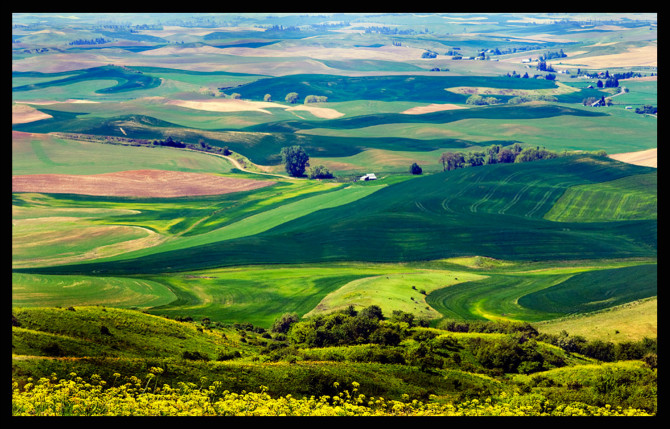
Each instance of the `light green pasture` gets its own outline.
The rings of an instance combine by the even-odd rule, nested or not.
[[[31,135],[26,137],[14,137],[12,141],[12,175],[39,174],[97,174],[129,170],[150,169],[191,172],[226,173],[231,171],[232,165],[227,159],[198,152],[170,148],[138,147],[78,141],[60,138],[50,135]]]
[[[350,282],[328,295],[318,304],[316,308],[305,315],[307,317],[322,313],[326,313],[345,308],[351,305],[358,309],[374,305],[378,305],[386,316],[390,316],[394,310],[398,310],[412,313],[419,318],[428,319],[442,318],[441,314],[427,304],[425,300],[426,295],[437,289],[468,281],[473,281],[486,278],[482,275],[465,272],[416,270],[416,271],[396,273],[363,278]]]
[[[431,151],[397,151],[378,149],[371,149],[363,151],[355,155],[344,157],[312,157],[310,162],[314,165],[322,164],[333,171],[334,170],[341,174],[353,174],[385,171],[394,172],[403,171],[408,172],[412,163],[416,162],[422,169],[424,173],[435,172],[439,172],[443,170],[443,165],[438,161],[442,153],[448,150],[463,150],[460,148],[456,149],[446,147]],[[474,146],[467,149],[472,151],[480,149]]]
[[[22,307],[45,306],[78,306],[101,305],[120,308],[148,308],[172,302],[176,297],[168,288],[157,282],[142,279],[107,277],[40,275],[12,273],[12,306]]]
[[[294,312],[303,318],[318,313],[338,310],[351,304],[357,307],[379,304],[385,316],[390,316],[393,310],[398,309],[414,313],[419,317],[440,317],[434,310],[427,310],[422,290],[428,293],[432,290],[462,281],[478,279],[485,276],[457,271],[415,269],[402,264],[333,263],[321,264],[266,266],[250,266],[198,271],[174,275],[154,276],[150,279],[168,285],[180,298],[176,303],[151,310],[154,314],[191,315],[194,319],[205,317],[224,322],[248,321],[257,326],[269,327],[281,314]],[[347,301],[352,290],[369,295],[364,299]]]
[[[60,101],[65,101],[71,99],[78,99],[94,101],[99,101],[109,99],[110,95],[95,93],[99,90],[115,86],[119,83],[115,80],[109,79],[92,79],[89,80],[77,82],[66,85],[62,85],[50,86],[33,90],[24,91],[13,93],[13,99],[21,101],[39,100]],[[137,96],[134,92],[132,96]],[[17,86],[13,82],[13,86]]]
[[[537,328],[541,333],[558,334],[563,330],[573,335],[579,335],[589,340],[598,340],[615,342],[638,341],[645,337],[656,338],[658,327],[658,302],[656,297],[633,302],[588,314],[582,314],[538,323]]]

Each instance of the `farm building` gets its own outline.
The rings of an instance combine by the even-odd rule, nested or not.
[[[370,173],[360,177],[360,179],[358,180],[365,181],[372,180],[376,180],[377,178],[374,173]]]

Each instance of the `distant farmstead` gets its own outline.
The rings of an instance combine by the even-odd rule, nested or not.
[[[374,173],[370,173],[360,177],[359,181],[360,180],[361,181],[376,180],[377,178],[375,174]]]

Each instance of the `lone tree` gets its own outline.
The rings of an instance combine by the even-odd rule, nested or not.
[[[298,93],[294,92],[291,92],[286,95],[285,100],[287,103],[291,103],[292,104],[297,102],[298,97]]]
[[[309,165],[309,157],[302,147],[295,145],[297,146],[283,147],[281,150],[282,163],[283,163],[288,174],[294,177],[298,177],[302,176]]]
[[[414,175],[421,175],[422,173],[422,169],[417,163],[413,163],[410,168],[410,173]]]

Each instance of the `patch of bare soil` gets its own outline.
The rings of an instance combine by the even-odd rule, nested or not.
[[[418,106],[408,109],[400,113],[407,114],[422,114],[445,110],[460,109],[465,108],[465,107],[452,104],[432,104],[424,106]]]
[[[657,168],[657,148],[647,150],[616,154],[610,155],[610,159],[611,158],[624,162],[637,165]]]
[[[52,116],[42,112],[30,106],[22,104],[13,104],[12,107],[12,124],[21,124],[51,118]]]
[[[266,181],[225,177],[210,174],[155,170],[135,170],[92,175],[45,174],[12,176],[12,192],[61,193],[108,196],[162,198],[209,195],[217,195],[256,189],[272,185],[275,181]]]

